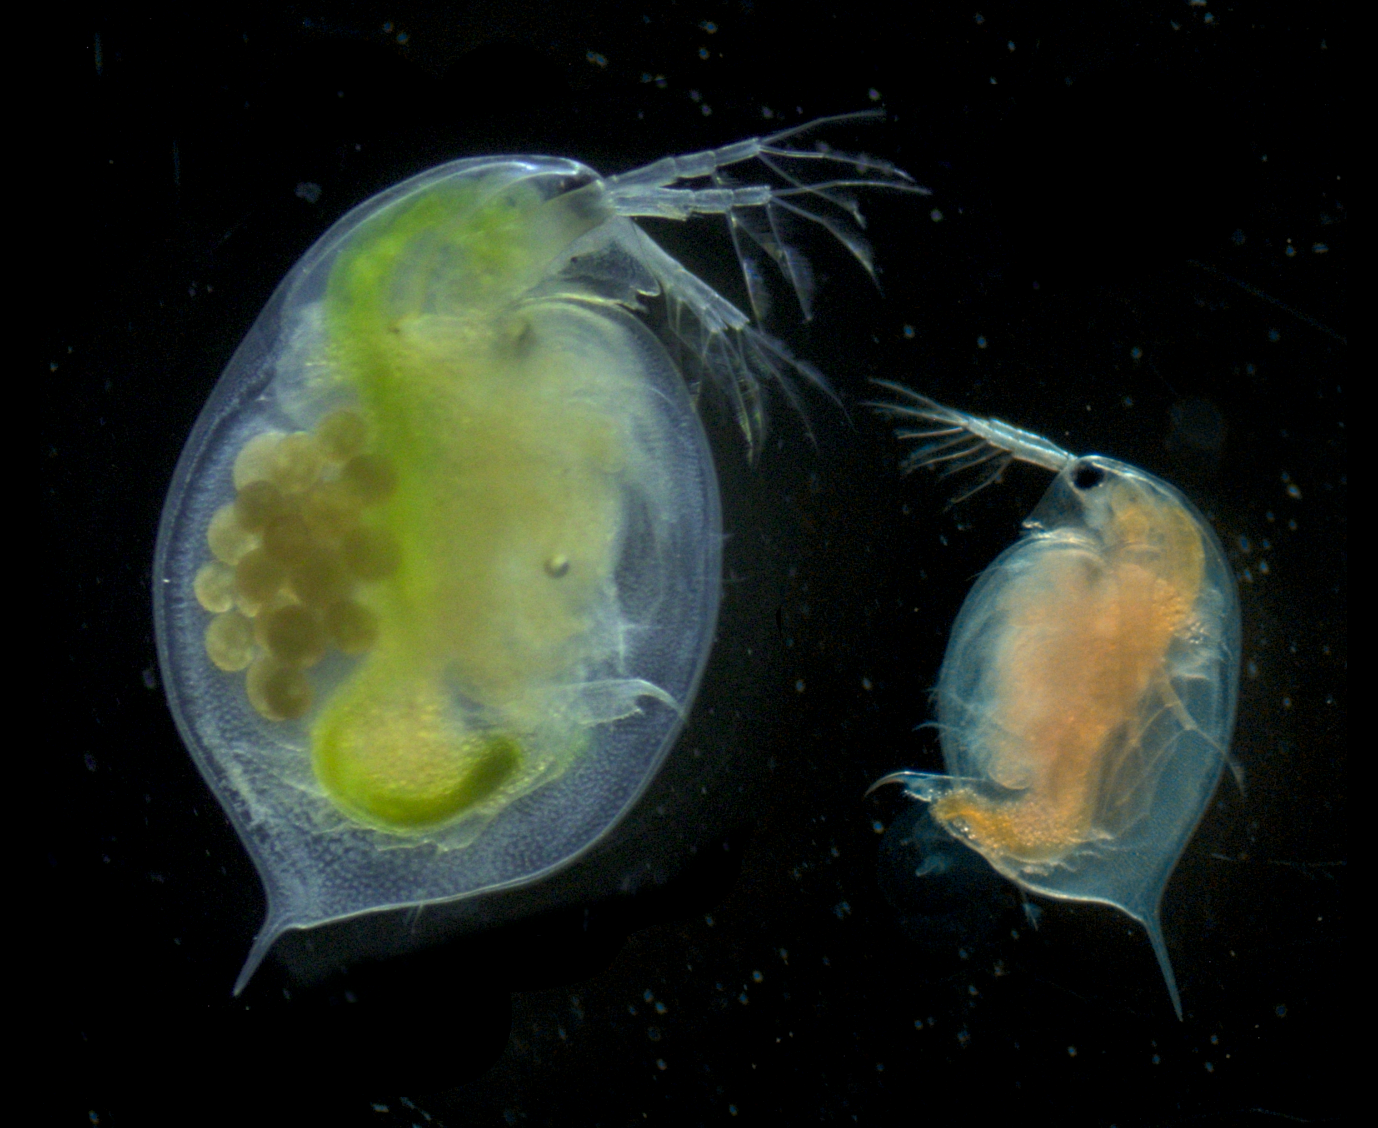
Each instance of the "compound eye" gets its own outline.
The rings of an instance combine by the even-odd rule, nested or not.
[[[1080,490],[1091,490],[1103,482],[1106,476],[1105,471],[1100,467],[1088,462],[1078,465],[1074,470],[1071,476],[1072,485]]]
[[[597,178],[590,173],[584,172],[561,177],[558,182],[558,190],[554,192],[552,196],[567,194],[578,190],[594,182]]]

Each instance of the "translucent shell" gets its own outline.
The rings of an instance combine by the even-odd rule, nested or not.
[[[784,145],[782,135],[662,161],[608,180],[573,160],[531,156],[460,160],[419,175],[356,207],[324,234],[281,283],[223,374],[186,445],[164,508],[155,565],[155,612],[160,658],[171,706],[187,746],[253,856],[268,892],[268,916],[235,987],[240,990],[281,932],[382,909],[453,899],[534,881],[577,857],[613,826],[646,786],[675,740],[707,659],[719,602],[721,525],[715,470],[682,373],[640,318],[648,298],[663,297],[669,331],[726,401],[752,450],[762,437],[762,384],[795,375],[823,379],[657,246],[630,217],[717,214],[730,220],[755,311],[765,302],[753,247],[779,264],[807,312],[807,264],[772,234],[781,209],[834,235],[869,269],[851,201],[831,189],[867,182],[914,189],[901,173],[881,163]],[[722,187],[721,168],[757,159],[780,183]]]
[[[887,413],[928,423],[907,436],[926,440],[912,464],[932,463],[943,452],[968,464],[1014,457],[1057,469],[1057,477],[1025,523],[1026,534],[989,566],[969,593],[951,633],[937,688],[938,722],[947,776],[905,771],[886,777],[929,803],[937,823],[985,857],[998,872],[1036,894],[1113,905],[1145,925],[1179,1016],[1182,1008],[1161,931],[1160,901],[1173,869],[1205,810],[1226,762],[1238,688],[1240,619],[1235,583],[1216,538],[1197,510],[1176,489],[1135,467],[1099,456],[1076,458],[1042,439],[993,420],[978,420],[913,397],[918,405],[885,405]]]

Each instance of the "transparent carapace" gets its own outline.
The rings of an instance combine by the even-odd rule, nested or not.
[[[171,706],[187,747],[251,853],[267,889],[268,914],[235,988],[240,990],[281,932],[373,911],[449,900],[534,881],[576,858],[615,824],[654,776],[690,708],[710,647],[719,600],[721,524],[715,470],[691,394],[701,381],[722,395],[753,453],[764,431],[763,387],[824,379],[650,239],[635,217],[726,219],[758,322],[765,310],[765,262],[773,262],[809,314],[811,277],[787,232],[810,227],[836,237],[868,272],[872,266],[850,189],[878,185],[921,191],[891,165],[800,144],[806,127],[605,177],[575,160],[529,155],[458,160],[413,177],[352,209],[323,235],[280,284],[220,378],[185,447],[163,510],[154,575],[158,651]],[[666,339],[694,366],[686,375],[666,351]]]
[[[1160,925],[1160,903],[1170,876],[1210,799],[1227,760],[1238,689],[1240,619],[1235,581],[1212,530],[1193,505],[1174,488],[1140,469],[1099,455],[1076,457],[1036,434],[943,407],[898,385],[886,385],[900,400],[873,406],[906,424],[897,434],[921,442],[903,465],[986,470],[978,490],[1014,458],[1046,467],[1057,476],[1024,524],[1025,534],[989,566],[971,590],[952,629],[936,690],[937,720],[947,774],[900,771],[884,778],[930,804],[936,822],[985,857],[998,872],[1034,894],[1112,905],[1145,925],[1178,1016],[1182,1008]]]

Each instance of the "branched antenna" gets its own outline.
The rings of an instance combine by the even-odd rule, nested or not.
[[[813,148],[798,148],[789,143],[816,129],[884,120],[884,110],[868,110],[822,118],[766,136],[744,140],[721,148],[668,158],[605,180],[615,210],[624,215],[684,219],[693,214],[721,214],[727,218],[755,319],[761,324],[769,308],[759,261],[746,245],[752,243],[775,264],[794,292],[806,321],[812,317],[813,275],[807,261],[788,238],[792,220],[816,225],[835,238],[876,282],[872,249],[861,234],[866,222],[847,188],[882,188],[927,196],[932,193],[892,163],[861,153],[840,152],[820,142]],[[755,160],[779,183],[737,183],[725,170]],[[826,172],[843,166],[853,175],[828,176]],[[692,187],[692,181],[707,179],[713,187]],[[810,180],[810,173],[825,172],[822,179]]]
[[[901,427],[894,433],[902,440],[917,440],[920,444],[901,461],[901,471],[907,474],[923,466],[939,467],[940,478],[983,467],[977,484],[949,500],[950,508],[1002,478],[1003,472],[1014,460],[1028,462],[1059,473],[1075,457],[1043,437],[996,419],[977,417],[947,407],[901,384],[883,380],[872,380],[877,385],[904,398],[903,402],[875,401],[865,404],[887,418],[918,421],[923,427]]]
[[[850,189],[881,188],[925,195],[931,194],[890,162],[834,150],[820,142],[813,148],[796,147],[805,133],[835,125],[883,120],[884,111],[871,110],[825,118],[720,148],[666,158],[602,181],[608,203],[619,216],[685,220],[696,215],[720,215],[726,220],[745,284],[750,316],[689,272],[633,223],[610,236],[656,279],[667,306],[670,331],[711,376],[728,401],[753,455],[761,449],[765,420],[762,384],[775,383],[797,409],[801,406],[789,375],[794,373],[836,399],[821,373],[804,363],[765,330],[771,307],[766,259],[788,284],[806,321],[812,318],[815,278],[808,260],[796,246],[796,230],[815,226],[833,237],[877,283],[873,254],[862,233],[866,224]],[[740,168],[753,160],[757,166],[754,175]]]

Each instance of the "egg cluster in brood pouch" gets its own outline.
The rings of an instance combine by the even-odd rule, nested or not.
[[[322,236],[282,282],[227,367],[187,442],[165,505],[155,565],[155,623],[168,698],[187,747],[251,853],[268,893],[268,914],[235,988],[240,989],[284,930],[528,884],[571,862],[607,833],[642,793],[670,749],[693,702],[713,637],[720,592],[721,523],[716,472],[686,377],[665,349],[667,336],[696,368],[692,381],[717,391],[754,454],[763,436],[765,387],[798,378],[826,387],[823,377],[653,242],[631,217],[727,219],[757,322],[766,305],[761,259],[775,263],[808,314],[811,274],[782,233],[790,221],[827,231],[870,271],[850,186],[918,187],[886,163],[791,144],[795,129],[604,178],[576,160],[535,156],[462,159],[418,175],[355,207]],[[756,160],[766,181],[729,184],[723,169]],[[651,305],[663,313],[660,337],[646,325]]]
[[[367,451],[367,427],[359,413],[338,409],[324,418],[314,432],[264,432],[244,445],[234,462],[235,500],[215,511],[205,536],[211,558],[196,574],[193,587],[199,604],[214,616],[205,627],[207,657],[222,671],[246,671],[246,694],[253,707],[268,721],[288,721],[308,712],[316,696],[308,672],[333,650],[356,657],[371,648],[378,636],[378,615],[369,608],[367,590],[397,571],[399,548],[389,534],[369,523],[371,512],[395,490],[395,474],[387,461]]]

